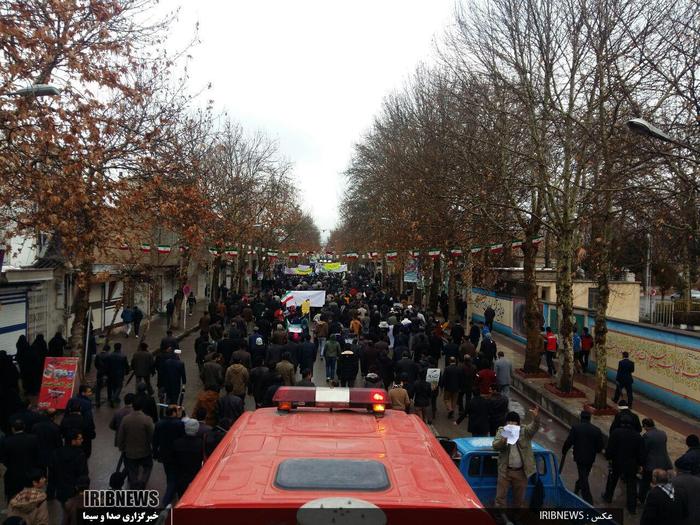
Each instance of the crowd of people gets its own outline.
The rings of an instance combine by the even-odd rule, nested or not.
[[[156,461],[161,463],[167,481],[161,505],[170,504],[184,492],[233,423],[244,413],[247,401],[256,408],[272,407],[275,393],[281,386],[356,386],[386,388],[392,409],[414,413],[430,425],[440,408],[456,426],[468,419],[467,431],[473,436],[492,436],[500,467],[496,503],[504,506],[509,488],[515,501],[522,503],[529,476],[535,471],[531,441],[539,427],[538,408],[533,409],[531,421],[521,423],[519,414],[511,409],[509,396],[513,367],[492,336],[494,311],[487,307],[483,324],[465,318],[463,308],[448,322],[447,302],[441,301],[441,316],[433,315],[409,303],[407,296],[383,291],[366,271],[343,279],[331,274],[316,282],[281,275],[253,294],[241,295],[220,287],[218,298],[198,320],[198,335],[192,348],[183,349],[170,328],[153,352],[143,340],[130,358],[122,354],[120,342],[104,346],[94,357],[95,383],[81,385],[77,395],[70,400],[59,424],[55,411],[35,412],[24,399],[38,391],[35,378],[21,362],[18,377],[12,377],[13,364],[0,354],[0,375],[16,387],[21,376],[24,394],[2,418],[3,432],[7,435],[0,444],[0,459],[5,465],[5,493],[11,516],[21,516],[28,525],[46,525],[44,507],[47,498],[56,498],[64,506],[67,525],[80,507],[80,492],[90,486],[88,462],[96,434],[92,406],[101,407],[103,389],[107,389],[107,401],[114,410],[110,425],[121,459],[109,483],[114,487],[145,488]],[[604,501],[609,501],[620,478],[627,484],[628,509],[635,512],[637,498],[664,502],[657,488],[668,495],[679,483],[693,486],[700,480],[700,446],[695,435],[688,438],[689,451],[674,464],[680,474],[671,481],[658,470],[668,471],[673,466],[657,451],[661,439],[653,421],[645,419],[642,426],[623,408],[614,422],[605,454],[612,464]],[[576,491],[592,504],[588,478],[595,457],[602,449],[602,433],[590,423],[590,415],[584,412],[564,445],[564,455],[572,447],[579,474]],[[286,289],[325,289],[327,304],[304,315],[300,309],[280,302]],[[199,388],[193,406],[183,407],[185,387]],[[132,328],[140,332],[132,308],[124,319],[127,338]],[[187,377],[184,359],[191,359],[197,364],[198,378]],[[522,427],[514,444],[506,437],[513,426]],[[556,344],[545,330],[543,354]],[[323,377],[314,376],[314,364],[323,361]],[[640,467],[643,473],[639,486],[630,479]],[[132,380],[133,392],[121,394]],[[682,475],[686,470],[695,478],[689,480]]]

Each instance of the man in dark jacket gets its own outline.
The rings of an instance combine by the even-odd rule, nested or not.
[[[478,325],[473,322],[475,321],[470,321],[470,325],[469,336],[468,335],[469,340],[475,348],[477,347],[481,337],[481,331]]]
[[[480,354],[483,354],[488,359],[489,365],[490,369],[497,357],[497,346],[495,341],[493,340],[491,332],[485,333],[481,343]]]
[[[223,361],[223,355],[216,353],[203,363],[200,376],[205,389],[219,392],[224,384],[224,370],[222,365]]]
[[[158,408],[155,400],[152,395],[148,393],[146,384],[142,383],[137,385],[137,390],[132,402],[139,400],[143,408],[143,412],[150,417],[155,424],[158,420]]]
[[[443,391],[443,396],[444,402],[448,411],[448,420],[453,417],[456,404],[457,398],[462,380],[462,372],[461,367],[458,367],[456,363],[456,359],[453,357],[448,360],[448,365],[441,374],[440,379],[440,387]]]
[[[359,358],[351,349],[350,345],[346,345],[345,350],[340,355],[338,359],[337,372],[342,387],[353,387],[359,370]]]
[[[251,359],[251,354],[247,350],[244,343],[242,343],[243,345],[233,352],[231,356],[231,363],[235,357],[239,362],[249,370],[251,369],[252,362]]]
[[[217,425],[221,421],[226,419],[233,423],[241,416],[245,409],[243,402],[239,396],[233,393],[233,386],[229,384],[225,386],[226,394],[220,397],[219,398],[216,403],[214,412]]]
[[[142,312],[137,305],[134,305],[132,309],[133,321],[134,329],[134,333],[138,338],[139,334],[140,326],[144,316]]]
[[[217,344],[217,352],[223,355],[224,366],[228,366],[231,361],[231,357],[234,352],[237,348],[234,340],[230,336],[230,331],[226,338],[220,340]]]
[[[113,352],[107,357],[108,361],[108,399],[111,407],[118,406],[121,401],[120,396],[126,374],[129,370],[129,365],[126,357],[121,352],[121,343],[115,343]]]
[[[451,337],[452,343],[459,347],[465,334],[464,328],[458,321],[451,327]]]
[[[401,377],[405,374],[407,377],[407,383],[412,384],[419,378],[419,366],[414,360],[410,358],[409,354],[405,353],[403,357],[394,365],[394,377]]]
[[[33,468],[40,467],[39,442],[37,436],[25,432],[24,421],[16,420],[11,423],[12,434],[4,438],[0,444],[0,461],[5,465],[4,484],[5,495],[8,502],[24,488],[25,478],[26,473]]]
[[[609,435],[611,435],[614,430],[622,425],[622,423],[627,423],[638,432],[641,432],[642,428],[638,415],[632,412],[628,405],[627,401],[625,399],[621,399],[618,403],[618,411],[614,418],[609,430]]]
[[[695,525],[700,522],[700,498],[695,496],[700,493],[700,476],[694,475],[691,472],[693,465],[692,461],[682,457],[675,461],[676,476],[672,479],[672,484],[675,490],[680,489],[690,496],[688,504],[687,515],[681,525]]]
[[[499,427],[504,426],[506,422],[506,416],[508,412],[509,401],[507,397],[500,392],[498,386],[493,383],[490,387],[490,396],[488,400],[489,426],[489,436],[495,436]]]
[[[131,362],[131,367],[133,371],[136,385],[142,382],[146,384],[149,395],[152,395],[154,391],[152,387],[150,378],[154,371],[155,365],[153,356],[148,350],[148,343],[142,342],[132,357]]]
[[[161,351],[166,349],[169,347],[174,350],[179,348],[179,343],[177,338],[173,334],[172,330],[166,330],[166,335],[161,341],[159,347]]]
[[[628,511],[633,514],[636,512],[637,498],[637,481],[636,476],[637,472],[644,462],[644,444],[641,436],[628,421],[623,421],[610,435],[607,445],[605,456],[611,463],[611,468],[609,472],[605,492],[602,497],[606,503],[611,503],[618,480],[622,478],[626,486],[626,506]]]
[[[102,349],[95,357],[94,362],[96,370],[95,397],[95,404],[98,409],[101,405],[101,396],[102,390],[106,385],[108,392],[108,398],[109,396],[109,387],[108,372],[110,351],[110,346],[106,344]]]
[[[593,501],[588,478],[597,454],[603,450],[603,436],[601,430],[591,423],[591,414],[586,411],[582,411],[580,415],[580,423],[573,425],[562,448],[562,463],[569,449],[573,446],[573,459],[577,466],[578,474],[578,478],[575,484],[575,494],[581,493],[584,500],[593,506]]]
[[[175,441],[184,435],[184,424],[180,416],[179,408],[174,405],[170,405],[165,410],[165,417],[156,423],[154,428],[152,445],[153,457],[162,463],[166,478],[166,489],[163,498],[162,505],[166,506],[171,503],[175,495],[177,488],[177,473],[174,458],[173,449],[173,445]]]
[[[76,396],[69,400],[66,406],[66,413],[61,422],[60,427],[66,443],[68,442],[68,436],[72,433],[80,433],[82,446],[86,458],[91,457],[92,443],[96,436],[94,420],[91,413],[87,414],[84,412],[80,402]]]
[[[312,369],[316,359],[316,345],[310,341],[310,334],[304,334],[304,342],[300,345],[299,354],[299,366],[301,371],[308,369]]]
[[[201,330],[199,336],[195,340],[194,345],[195,357],[195,361],[198,366],[201,375],[203,365],[207,356],[209,352],[210,343],[208,331]]]
[[[619,400],[621,395],[621,391],[624,389],[627,395],[628,406],[631,407],[633,403],[633,382],[634,362],[629,359],[629,352],[622,352],[623,359],[619,361],[616,377],[616,389],[612,399],[615,403]]]
[[[54,452],[49,472],[49,479],[56,491],[56,498],[63,504],[76,494],[77,490],[76,488],[78,479],[84,476],[88,476],[88,469],[87,458],[84,453],[82,444],[83,438],[81,434],[77,432],[72,432],[67,436],[66,445],[58,449]]]
[[[668,453],[667,446],[667,436],[665,432],[655,427],[655,423],[652,419],[646,418],[642,420],[644,448],[645,450],[645,461],[643,466],[642,477],[639,484],[639,500],[643,502],[645,501],[652,479],[652,474],[654,470],[659,469],[666,471],[672,469],[673,466]]]
[[[693,475],[700,476],[700,438],[695,434],[689,434],[686,439],[686,445],[689,449],[675,461],[678,462],[682,462],[690,466],[689,470]]]
[[[472,397],[468,405],[466,412],[456,420],[455,425],[459,424],[467,417],[469,417],[468,430],[473,437],[480,437],[487,436],[489,432],[489,410],[488,399],[480,394],[479,388],[475,388],[472,393]]]
[[[39,449],[39,463],[42,468],[48,468],[50,464],[53,452],[63,445],[63,439],[60,428],[55,422],[56,410],[52,408],[46,410],[44,416],[32,426],[31,433],[37,437]]]
[[[681,525],[688,514],[689,504],[689,495],[696,499],[698,494],[688,495],[681,487],[675,487],[669,480],[668,471],[663,469],[653,469],[651,482],[652,487],[648,494],[642,515],[640,521],[640,525]]]
[[[489,329],[489,331],[493,331],[493,324],[495,317],[496,314],[494,309],[489,305],[485,308],[484,314],[485,324]]]
[[[476,367],[473,365],[471,356],[466,353],[462,359],[461,371],[462,373],[461,377],[460,390],[458,396],[459,415],[465,414],[466,410],[471,399],[476,373]]]
[[[203,441],[202,437],[198,436],[199,422],[194,419],[187,418],[183,419],[185,435],[175,440],[173,444],[173,457],[176,473],[176,480],[177,492],[180,498],[182,496],[199,471],[203,461]]]
[[[144,490],[151,474],[153,463],[151,443],[154,431],[154,424],[151,418],[142,411],[143,407],[140,400],[136,400],[133,406],[133,411],[123,418],[117,432],[117,446],[124,455],[124,462],[128,473],[129,489]]]
[[[258,356],[255,361],[254,366],[250,373],[248,388],[248,393],[253,395],[255,402],[256,408],[262,407],[263,399],[268,386],[268,377],[270,374],[270,369],[265,365],[262,357]]]
[[[163,363],[163,385],[165,389],[167,404],[178,404],[181,391],[186,383],[186,376],[184,363],[179,358],[181,351],[175,350],[172,357]]]

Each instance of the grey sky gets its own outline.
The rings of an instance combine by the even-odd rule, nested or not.
[[[331,229],[338,217],[337,207],[343,192],[343,171],[348,165],[353,145],[370,126],[384,96],[402,85],[421,60],[429,60],[433,55],[433,41],[450,22],[455,0],[178,0],[182,10],[174,41],[179,42],[198,20],[202,43],[193,50],[190,70],[193,88],[211,81],[214,87],[205,96],[213,99],[217,108],[226,111],[250,130],[259,128],[278,140],[281,152],[293,162],[305,210],[312,214],[321,229]]]

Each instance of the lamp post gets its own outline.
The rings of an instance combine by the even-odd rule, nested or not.
[[[642,118],[634,118],[627,121],[626,124],[629,129],[636,134],[663,141],[688,150],[696,154],[700,155],[700,150],[686,143],[680,141],[674,138],[670,135]]]
[[[46,84],[34,84],[15,91],[4,93],[3,96],[32,96],[37,97],[52,96],[56,96],[60,94],[60,90],[54,86]]]

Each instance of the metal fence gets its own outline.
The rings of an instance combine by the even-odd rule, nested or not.
[[[641,321],[664,326],[673,326],[674,316],[674,301],[670,300],[661,300],[653,296],[651,301],[646,301],[643,297],[640,306],[640,319]]]

